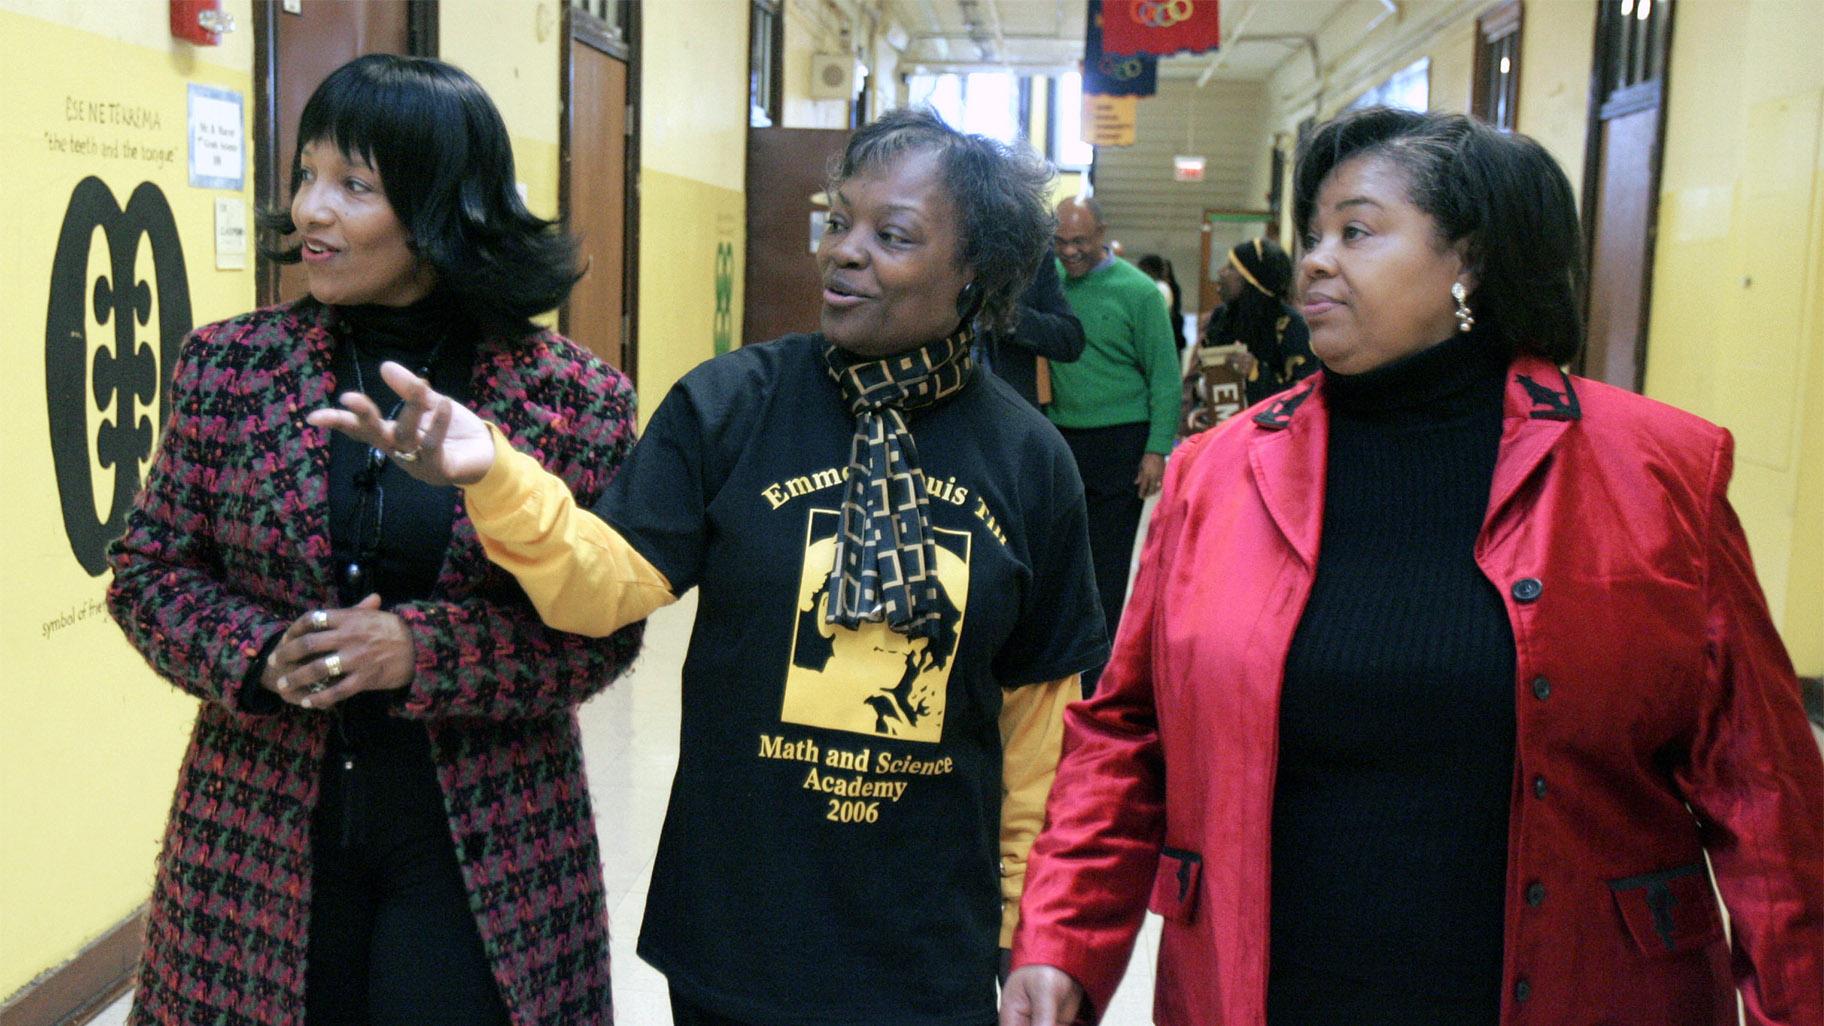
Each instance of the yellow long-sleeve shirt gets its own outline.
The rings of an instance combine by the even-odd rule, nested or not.
[[[488,558],[514,575],[546,624],[558,629],[591,636],[604,636],[676,600],[670,581],[613,527],[589,511],[579,508],[563,483],[529,456],[520,453],[490,424],[496,460],[486,475],[465,489],[466,509]],[[1000,944],[1009,947],[1017,920],[1028,852],[1043,822],[1044,807],[1061,753],[1063,707],[1079,690],[1075,676],[1004,691],[1000,718],[1003,789],[1000,847],[1003,906]]]

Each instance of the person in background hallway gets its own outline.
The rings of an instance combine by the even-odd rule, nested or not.
[[[1085,488],[1089,508],[1090,542],[1107,631],[1112,640],[1120,621],[1143,500],[1158,490],[1175,433],[1180,401],[1179,359],[1167,311],[1151,278],[1107,250],[1101,210],[1092,198],[1069,198],[1059,206],[1055,246],[1064,275],[1065,292],[1085,331],[1087,346],[1079,362],[1053,368],[1053,403],[1046,412],[1070,446]],[[1100,669],[1084,673],[1084,694],[1093,692]]]
[[[309,297],[200,328],[183,345],[161,448],[111,559],[110,613],[157,672],[202,701],[155,875],[132,1023],[603,1025],[611,1021],[606,906],[574,708],[614,678],[637,653],[640,626],[596,640],[547,628],[507,574],[490,565],[454,488],[425,486],[401,471],[412,451],[371,449],[303,422],[338,390],[356,390],[389,409],[399,401],[379,372],[383,360],[404,362],[492,420],[589,502],[603,491],[634,439],[634,398],[626,378],[528,318],[562,303],[577,275],[571,242],[519,202],[507,130],[493,104],[470,76],[436,60],[373,55],[346,64],[323,81],[302,111],[289,211],[265,219],[297,244],[279,259],[304,262]]]
[[[1200,367],[1205,357],[1214,358],[1219,347],[1243,346],[1222,357],[1233,370],[1245,377],[1245,401],[1251,407],[1314,373],[1319,367],[1310,349],[1308,328],[1300,314],[1288,303],[1292,281],[1292,262],[1283,249],[1270,240],[1255,237],[1232,248],[1216,276],[1222,303],[1212,318],[1185,381],[1186,420],[1192,419],[1193,407],[1208,404],[1210,397],[1202,391]]]
[[[1176,346],[1181,353],[1189,340],[1184,331],[1184,325],[1181,289],[1170,261],[1157,254],[1146,254],[1136,262],[1136,266],[1149,277],[1153,279],[1168,307],[1170,320]]]
[[[1323,372],[1179,448],[1153,521],[1130,614],[1096,698],[1069,710],[1065,756],[1031,862],[1002,1026],[1053,1026],[1107,1008],[1147,906],[1163,916],[1154,1019],[1163,1026],[1636,1024],[1734,1026],[1739,988],[1750,1026],[1824,1024],[1824,767],[1728,496],[1733,444],[1726,430],[1641,396],[1561,372],[1581,346],[1581,237],[1570,182],[1542,146],[1458,115],[1372,109],[1344,115],[1314,133],[1294,173],[1302,307]]]
[[[1086,345],[1083,330],[1063,293],[1062,287],[1049,261],[1044,261],[1018,298],[1016,324],[1011,332],[986,330],[979,333],[976,354],[979,363],[1008,383],[1019,395],[1036,408],[1043,408],[1042,399],[1049,399],[1049,365],[1077,361]],[[1046,396],[1040,396],[1041,373],[1047,381]]]
[[[1067,449],[1041,414],[972,361],[972,324],[1010,329],[1017,296],[1040,262],[1052,221],[1042,199],[1051,171],[1036,155],[952,130],[930,112],[897,110],[854,133],[828,191],[833,203],[817,257],[823,280],[822,332],[744,347],[691,370],[659,406],[626,468],[591,514],[502,435],[398,366],[387,372],[409,401],[393,422],[369,402],[310,416],[376,445],[404,444],[427,454],[410,468],[426,480],[459,482],[491,557],[514,573],[551,625],[601,635],[697,587],[700,604],[685,667],[680,758],[651,884],[638,952],[668,977],[677,1026],[861,1024],[872,1026],[989,1026],[996,1014],[997,949],[1009,942],[1029,848],[1057,760],[1063,704],[1077,693],[1076,673],[1106,658],[1089,559],[1081,485]]]

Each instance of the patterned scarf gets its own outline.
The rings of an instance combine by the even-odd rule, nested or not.
[[[940,600],[935,544],[930,530],[928,492],[914,441],[903,416],[906,411],[931,406],[960,391],[971,379],[975,365],[971,354],[972,334],[966,326],[948,338],[905,353],[857,363],[831,345],[824,353],[825,364],[856,420],[833,565],[828,585],[827,622],[851,628],[884,620],[894,631],[913,637],[931,637],[938,633]]]

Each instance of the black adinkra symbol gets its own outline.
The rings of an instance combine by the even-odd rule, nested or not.
[[[167,383],[183,336],[192,327],[186,268],[174,218],[162,191],[148,181],[134,189],[124,211],[103,181],[90,175],[75,186],[62,226],[51,273],[45,344],[46,390],[52,453],[66,533],[77,561],[91,576],[105,570],[105,546],[120,533],[140,482],[138,466],[151,452],[156,429],[150,414],[155,398],[160,425],[170,410]],[[106,519],[97,518],[91,466],[96,462],[115,473]],[[109,251],[108,272],[89,283],[87,277],[92,240],[98,227],[105,235]],[[91,303],[96,322],[112,330],[112,340],[91,350],[86,324]],[[154,274],[152,283],[135,278],[136,257],[143,238],[150,249]],[[148,327],[157,309],[157,351],[138,341],[139,328]],[[112,405],[114,414],[89,437],[88,422]]]

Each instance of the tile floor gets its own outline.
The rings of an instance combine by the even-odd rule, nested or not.
[[[696,605],[694,592],[679,603],[655,614],[649,623],[644,654],[629,675],[582,708],[580,717],[603,858],[610,920],[614,995],[617,1022],[624,1026],[670,1026],[668,994],[663,977],[639,960],[634,953],[656,846],[677,756],[680,674]],[[1150,1022],[1153,967],[1157,951],[1158,919],[1149,915],[1127,978],[1103,1021],[1108,1026],[1138,1026]],[[125,998],[91,1021],[98,1026],[124,1026],[128,1004]]]

